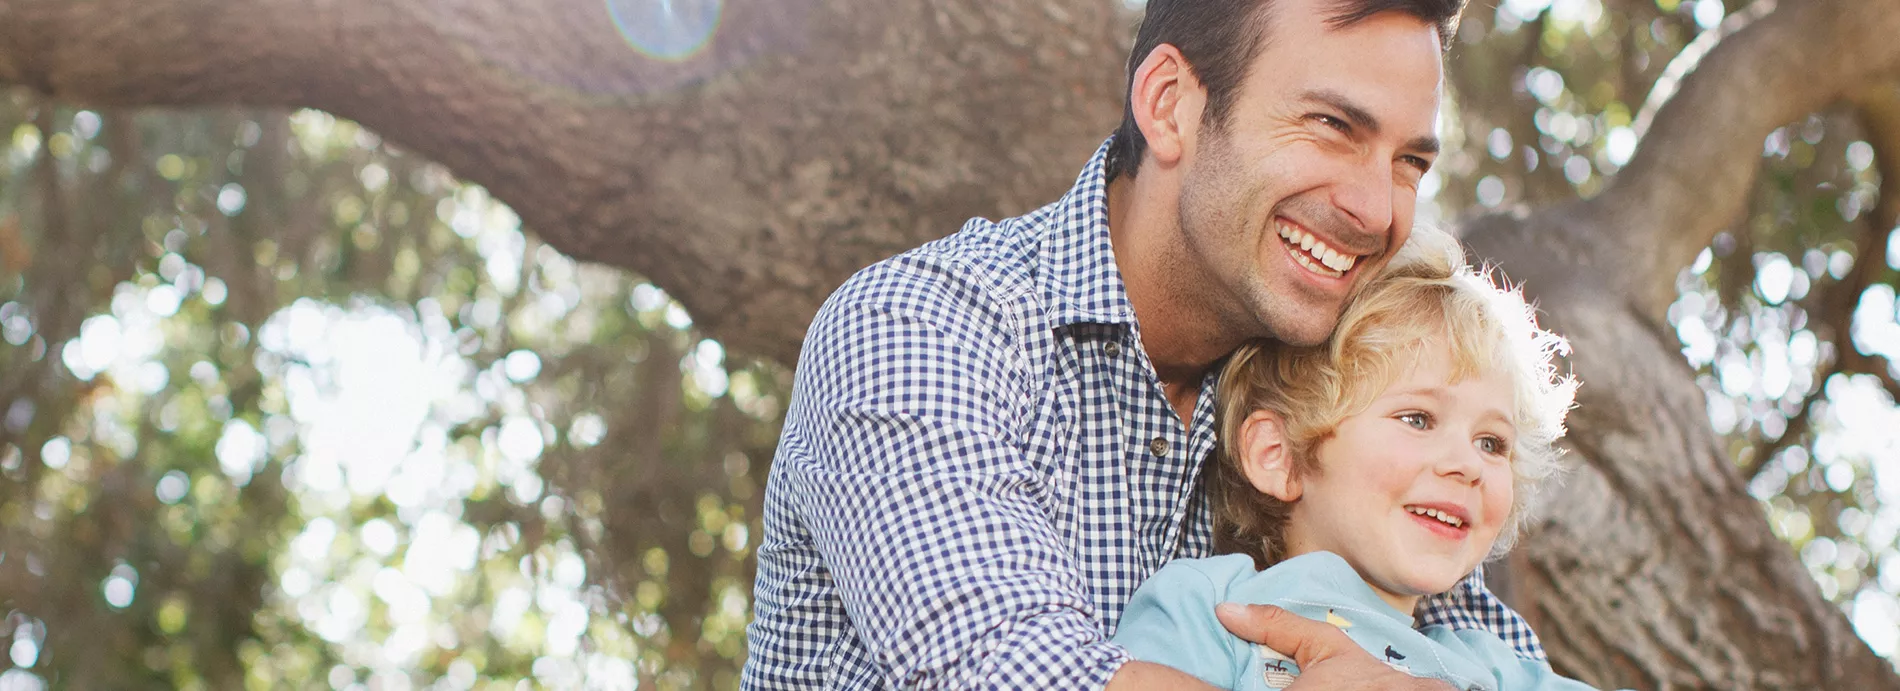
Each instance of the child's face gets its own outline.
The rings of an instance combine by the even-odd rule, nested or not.
[[[1434,341],[1421,350],[1418,362],[1390,385],[1365,411],[1345,419],[1317,449],[1318,472],[1297,480],[1300,494],[1287,525],[1287,547],[1292,556],[1321,549],[1339,554],[1401,610],[1410,612],[1418,597],[1447,591],[1483,561],[1502,529],[1514,501],[1511,451],[1515,433],[1511,415],[1514,396],[1509,378],[1496,374],[1473,376],[1452,384],[1448,347]]]

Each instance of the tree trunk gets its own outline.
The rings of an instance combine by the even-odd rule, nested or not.
[[[1542,637],[1556,669],[1606,688],[1900,689],[1891,665],[1863,645],[1839,610],[1825,600],[1787,545],[1776,538],[1709,425],[1703,395],[1681,355],[1674,333],[1632,306],[1600,264],[1561,260],[1563,228],[1546,225],[1551,219],[1535,217],[1521,221],[1486,219],[1473,224],[1468,240],[1477,252],[1495,260],[1514,276],[1535,276],[1526,291],[1535,294],[1548,326],[1571,339],[1570,367],[1584,383],[1569,419],[1572,470],[1509,559],[1511,597]],[[1523,242],[1509,244],[1497,237],[1506,232]]]
[[[78,104],[183,106],[237,104],[315,107],[357,120],[488,188],[542,238],[572,256],[640,271],[687,304],[698,324],[733,348],[792,363],[809,318],[831,289],[863,265],[956,229],[967,216],[1016,214],[1054,198],[1117,119],[1131,16],[1112,0],[780,0],[728,3],[702,48],[690,22],[667,34],[656,10],[637,0],[517,2],[493,0],[251,0],[0,0],[0,79]],[[1900,59],[1900,0],[1761,0],[1678,86],[1676,97],[1654,115],[1639,153],[1603,195],[1526,214],[1479,217],[1465,228],[1468,242],[1517,277],[1576,348],[1571,368],[1585,382],[1570,434],[1579,466],[1513,560],[1516,600],[1547,640],[1558,668],[1595,684],[1641,688],[1900,688],[1900,678],[1862,643],[1771,530],[1708,425],[1703,400],[1663,318],[1677,272],[1742,211],[1763,137],[1775,127],[1891,78]]]

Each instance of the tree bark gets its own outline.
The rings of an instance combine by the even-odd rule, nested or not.
[[[568,255],[634,269],[675,294],[703,326],[736,349],[792,362],[810,316],[830,290],[859,267],[955,229],[969,216],[1019,213],[1056,197],[1116,121],[1130,16],[1111,1],[864,2],[817,0],[730,3],[706,47],[682,60],[659,59],[636,48],[648,30],[618,31],[612,9],[632,23],[652,0],[509,3],[490,0],[353,1],[267,0],[233,3],[199,0],[0,0],[0,83],[24,84],[69,102],[104,106],[237,104],[312,107],[349,117],[477,182],[514,207],[535,232]]]
[[[186,106],[232,104],[314,107],[357,120],[488,188],[542,238],[572,256],[640,271],[686,304],[701,327],[733,348],[792,363],[810,316],[830,290],[859,267],[957,228],[967,216],[1016,214],[1055,197],[1118,118],[1131,16],[1111,0],[786,0],[729,4],[705,47],[684,56],[654,57],[692,36],[657,42],[642,2],[443,0],[385,3],[361,0],[0,0],[0,80],[80,104]],[[1558,668],[1598,685],[1646,688],[1900,688],[1890,665],[1870,652],[1769,528],[1707,423],[1704,402],[1664,320],[1676,273],[1743,210],[1762,139],[1771,129],[1894,76],[1900,58],[1900,0],[1788,0],[1716,45],[1655,115],[1637,155],[1601,196],[1521,214],[1473,218],[1464,233],[1476,252],[1500,261],[1575,345],[1571,368],[1585,382],[1570,434],[1579,467],[1514,559],[1517,601],[1548,641]]]
[[[1838,609],[1826,602],[1785,545],[1775,538],[1706,420],[1706,405],[1663,314],[1675,297],[1674,278],[1716,234],[1741,219],[1762,138],[1776,127],[1894,77],[1900,53],[1888,38],[1900,28],[1900,3],[1787,2],[1715,46],[1656,114],[1639,152],[1599,197],[1516,217],[1497,215],[1472,220],[1463,228],[1467,244],[1524,281],[1552,327],[1572,339],[1571,369],[1585,382],[1570,420],[1574,472],[1534,537],[1525,541],[1512,559],[1513,583],[1529,617],[1552,651],[1553,665],[1588,681],[1640,688],[1900,688],[1891,665],[1865,648]],[[1834,37],[1836,50],[1816,50],[1817,37]],[[1882,149],[1883,162],[1900,150]]]

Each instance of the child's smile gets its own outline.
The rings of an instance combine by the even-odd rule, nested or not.
[[[1461,539],[1468,533],[1470,524],[1469,513],[1461,507],[1454,505],[1440,504],[1431,506],[1409,505],[1404,508],[1416,516],[1420,522],[1436,533],[1451,538]]]
[[[1286,529],[1288,556],[1322,550],[1340,554],[1395,606],[1409,613],[1419,596],[1446,591],[1485,560],[1508,518],[1514,498],[1511,460],[1514,393],[1508,377],[1479,372],[1455,382],[1448,347],[1435,340],[1419,350],[1418,359],[1362,411],[1345,419],[1315,450],[1317,472],[1292,481],[1297,497]]]

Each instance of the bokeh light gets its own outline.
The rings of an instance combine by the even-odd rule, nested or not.
[[[723,0],[606,0],[608,10],[616,28],[629,45],[644,55],[668,61],[684,61],[694,56],[712,41],[720,23]]]

